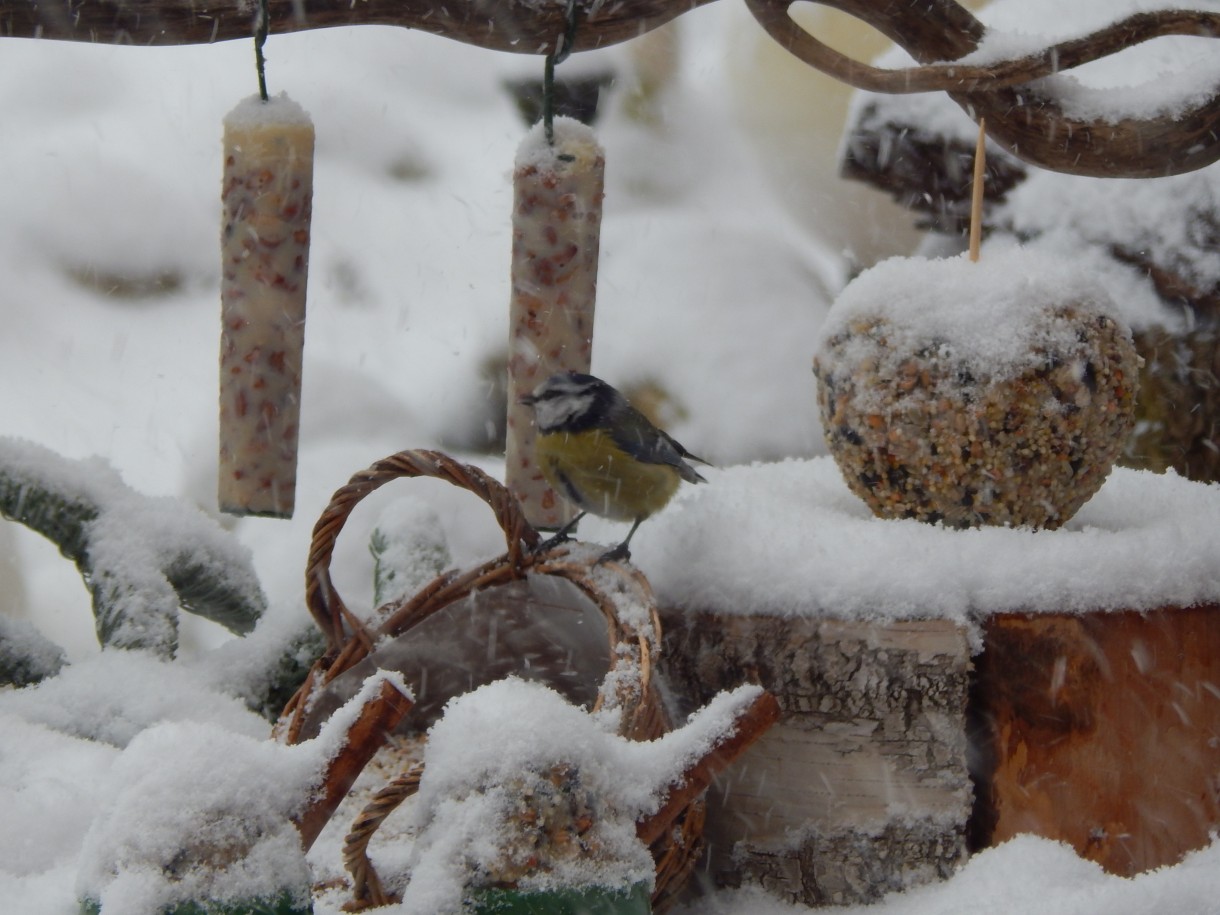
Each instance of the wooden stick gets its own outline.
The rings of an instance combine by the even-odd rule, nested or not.
[[[346,795],[359,774],[384,743],[387,735],[401,721],[414,705],[413,700],[387,678],[381,684],[377,694],[364,705],[348,732],[344,747],[328,762],[318,794],[295,821],[305,850],[309,849]]]
[[[734,761],[779,719],[781,712],[778,702],[772,694],[765,691],[739,714],[733,728],[713,746],[709,752],[685,772],[674,785],[662,807],[654,815],[637,823],[637,835],[646,845],[650,845],[663,835],[692,801],[710,785],[714,778]]]
[[[982,222],[982,211],[984,195],[985,160],[985,118],[980,117],[978,135],[974,159],[969,240],[969,257],[972,262],[978,262],[980,253]]]

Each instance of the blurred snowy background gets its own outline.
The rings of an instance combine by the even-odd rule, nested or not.
[[[0,150],[0,257],[7,263],[0,303],[9,325],[2,337],[0,428],[76,458],[100,453],[143,493],[180,495],[214,511],[220,126],[224,113],[256,89],[252,47],[246,42],[164,49],[122,48],[17,40],[4,42],[0,96],[6,139]],[[297,594],[308,529],[333,489],[370,461],[406,447],[441,447],[495,461],[502,455],[502,368],[506,351],[512,159],[525,128],[504,81],[541,74],[541,60],[491,52],[406,30],[372,27],[273,37],[267,46],[269,89],[287,92],[311,113],[317,129],[317,152],[297,517],[289,524],[256,519],[235,523],[242,538],[258,544],[265,587],[276,597]],[[598,131],[609,158],[593,371],[629,390],[653,391],[674,435],[718,465],[821,450],[809,363],[814,331],[845,271],[836,225],[850,213],[812,214],[790,205],[746,135],[742,112],[757,120],[762,88],[734,93],[731,58],[757,53],[733,37],[746,13],[710,9],[682,19],[677,80],[655,102],[660,119],[649,124],[624,113],[634,71],[626,48],[575,56],[560,72],[610,71],[617,82],[603,93]],[[21,613],[35,594],[40,624],[76,655],[90,644],[87,606],[72,567],[39,561],[51,547],[5,524],[3,610]],[[832,143],[815,158],[821,174],[833,171]],[[800,108],[770,114],[777,125]],[[813,229],[831,222],[825,242]]]
[[[177,496],[214,511],[217,405],[220,137],[223,114],[256,89],[251,43],[157,49],[0,39],[0,315],[0,434],[33,440],[72,458],[101,455],[143,494]],[[777,51],[738,5],[725,1],[679,17],[678,71],[643,119],[628,106],[635,70],[629,47],[576,56],[559,72],[612,71],[596,128],[607,153],[607,184],[593,371],[622,388],[654,399],[671,432],[693,451],[722,466],[823,452],[809,361],[819,321],[854,267],[915,246],[910,218],[873,193],[837,179],[835,155],[849,92]],[[269,89],[286,92],[311,112],[318,134],[297,511],[293,521],[221,519],[250,549],[274,614],[302,614],[304,564],[312,522],[349,474],[404,447],[442,447],[499,474],[510,245],[511,163],[525,129],[505,81],[541,73],[542,60],[499,54],[404,30],[372,27],[272,37],[267,46]],[[118,751],[42,731],[6,716],[0,725],[0,809],[22,810],[0,838],[0,895],[25,915],[75,912],[75,856],[93,808],[95,781]],[[1126,881],[1107,876],[1062,847],[1031,838],[979,855],[951,882],[883,902],[878,912],[1144,913],[1162,906],[1179,913],[1220,911],[1215,849],[1205,849],[1175,869]],[[0,523],[0,612],[29,619],[80,663],[97,653],[88,596],[75,569],[40,537]],[[432,494],[457,564],[498,552],[500,537],[483,505],[437,484]],[[341,539],[335,579],[355,607],[369,604],[372,574],[365,535]],[[133,705],[159,689],[187,704],[210,694],[207,682],[166,686],[155,670],[93,659],[128,687]],[[764,915],[794,910],[749,892],[722,895],[697,911]],[[183,656],[188,660],[224,640],[221,630],[187,617]],[[236,711],[218,709],[215,719],[235,722]],[[47,825],[47,802],[64,815]],[[65,704],[82,696],[65,686]]]

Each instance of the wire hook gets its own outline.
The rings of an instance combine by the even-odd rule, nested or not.
[[[566,60],[571,53],[574,44],[577,27],[577,0],[568,0],[565,13],[565,29],[561,36],[556,50],[546,56],[544,66],[543,91],[543,102],[542,106],[544,130],[548,145],[554,145],[554,119],[555,99],[554,74],[556,65]]]
[[[260,98],[264,103],[269,100],[266,82],[265,69],[266,62],[263,49],[269,34],[269,19],[268,0],[259,0],[254,33],[256,68],[257,72]]]

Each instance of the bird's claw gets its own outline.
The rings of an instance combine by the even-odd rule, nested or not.
[[[573,539],[571,535],[579,521],[585,516],[585,512],[582,511],[569,521],[552,536],[540,544],[535,548],[534,553],[539,554],[544,553],[557,546]]]
[[[554,548],[573,539],[566,531],[561,531],[541,542],[538,546],[534,548],[534,554],[540,554],[545,553]]]
[[[615,561],[628,561],[631,555],[630,551],[626,543],[623,543],[604,553],[596,560],[596,564]]]

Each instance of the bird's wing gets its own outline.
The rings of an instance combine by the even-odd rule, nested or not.
[[[694,483],[707,481],[683,459],[689,457],[702,463],[708,463],[692,455],[679,443],[664,431],[657,428],[635,408],[628,406],[617,422],[609,423],[613,429],[612,438],[616,445],[636,459],[645,463],[666,464],[674,467],[685,480]]]
[[[711,462],[691,453],[687,450],[679,443],[667,435],[671,442],[679,451],[683,458],[711,467],[715,467]]]

